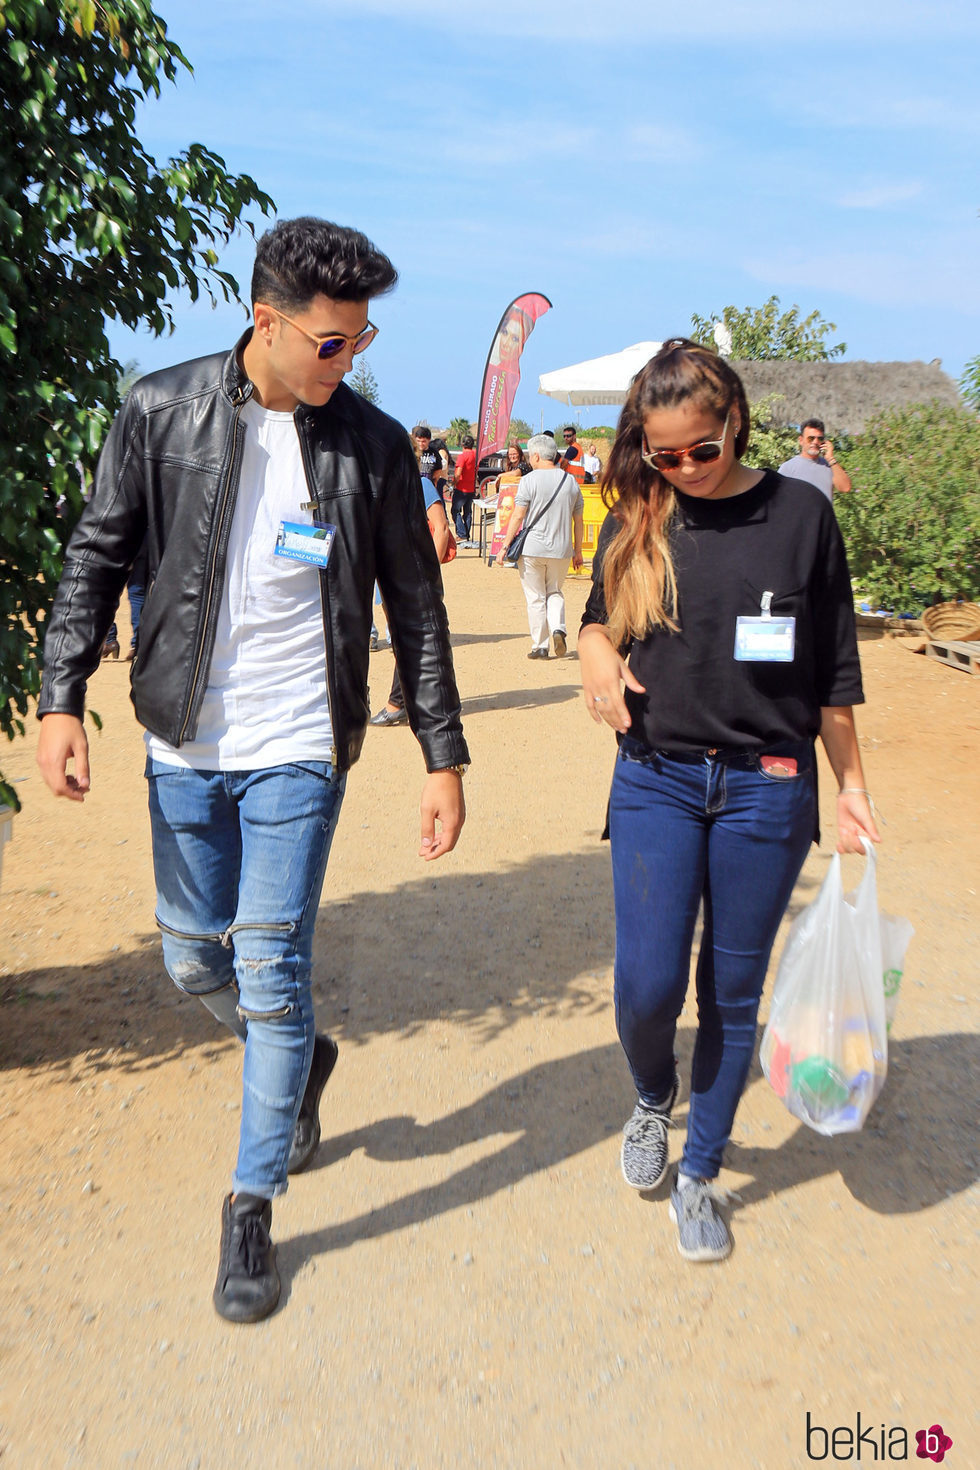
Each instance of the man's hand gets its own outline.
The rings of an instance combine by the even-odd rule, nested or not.
[[[81,802],[90,787],[88,744],[82,721],[73,715],[62,713],[49,713],[42,718],[36,759],[44,780],[54,794]],[[68,762],[74,760],[74,775],[68,772]]]
[[[430,773],[424,785],[420,804],[421,820],[421,841],[419,855],[429,862],[451,851],[457,843],[465,817],[462,777],[454,770],[443,770]]]

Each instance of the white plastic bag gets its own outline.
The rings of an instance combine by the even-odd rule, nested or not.
[[[793,1115],[823,1135],[859,1131],[882,1088],[887,1070],[887,1033],[896,1007],[906,948],[913,931],[908,921],[878,914],[876,886],[876,860],[872,844],[865,839],[866,867],[861,883],[852,895],[843,893],[840,858],[835,852],[818,897],[793,922],[779,963],[768,1023],[761,1042],[760,1059],[766,1078]]]

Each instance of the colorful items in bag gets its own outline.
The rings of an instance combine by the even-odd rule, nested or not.
[[[780,962],[769,1017],[759,1055],[765,1076],[791,1113],[813,1129],[826,1135],[859,1130],[884,1083],[887,1069],[887,1033],[895,1012],[907,945],[914,931],[908,921],[877,912],[874,850],[866,843],[866,872],[856,893],[844,896],[839,856],[835,854],[817,899],[793,921]]]

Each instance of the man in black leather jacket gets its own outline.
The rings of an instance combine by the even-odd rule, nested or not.
[[[367,307],[398,280],[392,264],[361,233],[312,218],[281,222],[259,241],[252,283],[254,325],[231,351],[151,374],[133,387],[106,440],[92,496],[69,545],[46,639],[38,763],[54,794],[81,802],[91,783],[83,717],[86,691],[131,564],[145,544],[148,590],[132,672],[132,701],[144,728],[159,922],[168,973],[245,1042],[241,1136],[232,1193],[225,1199],[215,1307],[228,1321],[256,1322],[274,1310],[281,1290],[270,1232],[271,1201],[310,1160],[320,1138],[319,1100],[338,1053],[333,1038],[315,1033],[311,986],[312,926],[348,771],[359,755],[369,715],[367,681],[374,582],[383,594],[410,720],[429,770],[421,798],[421,857],[432,861],[454,848],[465,816],[461,779],[467,760],[437,559],[426,520],[417,465],[405,430],[341,382],[375,334]]]

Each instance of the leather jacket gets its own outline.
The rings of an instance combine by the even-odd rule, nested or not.
[[[38,715],[61,711],[83,717],[87,681],[95,668],[131,566],[145,542],[148,588],[131,675],[131,698],[142,725],[175,747],[194,737],[209,675],[245,432],[239,416],[253,389],[240,363],[248,331],[230,353],[208,356],[151,374],[134,385],[110,430],[98,464],[94,491],[71,538],[45,641],[45,665]],[[299,406],[294,413],[315,516],[337,527],[327,568],[319,572],[334,764],[348,770],[360,753],[369,716],[368,678],[374,580],[384,598],[409,718],[431,772],[469,761],[451,655],[440,570],[424,509],[418,466],[403,427],[341,383],[323,407]]]

